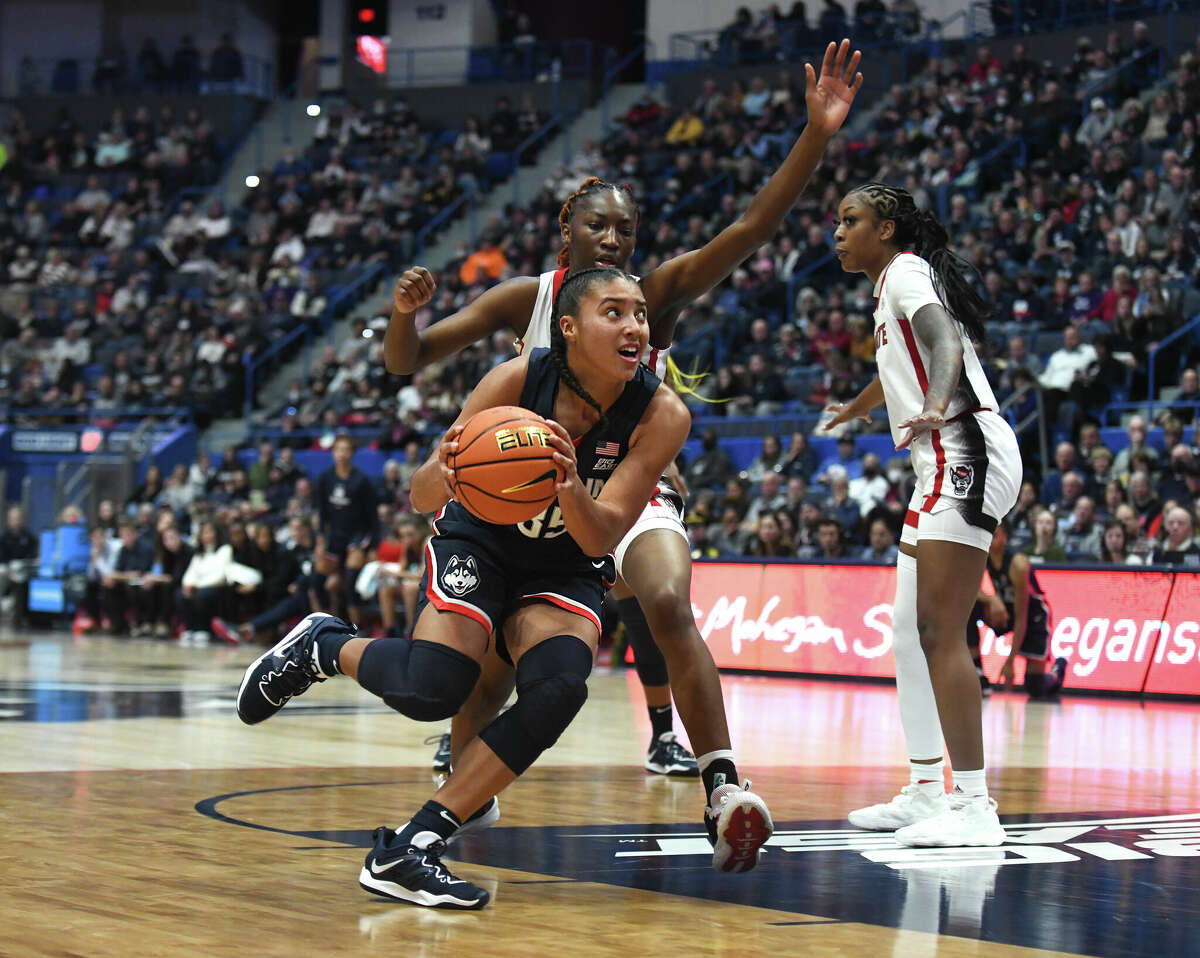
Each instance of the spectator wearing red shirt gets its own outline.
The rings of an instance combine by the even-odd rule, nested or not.
[[[827,364],[827,357],[830,351],[836,351],[843,356],[848,356],[851,345],[851,337],[846,326],[844,314],[837,310],[832,310],[829,315],[826,326],[813,338],[812,349],[814,361],[823,364]]]
[[[1104,292],[1100,301],[1098,314],[1101,319],[1109,323],[1113,322],[1118,310],[1118,302],[1122,299],[1127,299],[1132,303],[1136,297],[1136,289],[1133,285],[1129,269],[1124,266],[1116,266],[1113,271],[1111,287]]]
[[[973,85],[982,85],[986,83],[989,72],[995,71],[999,73],[1003,71],[1003,67],[1001,63],[991,52],[987,45],[980,45],[977,50],[976,57],[968,69],[968,80]]]

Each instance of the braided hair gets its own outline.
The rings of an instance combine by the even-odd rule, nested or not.
[[[910,250],[929,262],[935,291],[951,317],[961,324],[974,342],[983,343],[986,339],[985,321],[993,310],[981,295],[975,282],[979,277],[973,266],[947,248],[950,238],[946,229],[931,210],[918,209],[909,191],[877,182],[870,182],[851,190],[852,194],[860,195],[879,218],[892,220],[895,225],[894,242],[903,250]]]
[[[578,189],[567,198],[560,211],[558,219],[560,230],[568,225],[574,213],[576,202],[579,198],[607,191],[626,195],[634,206],[635,211],[640,219],[640,210],[629,185],[608,182],[594,176],[585,179]],[[556,261],[560,268],[569,268],[569,248],[565,245],[558,252]]]
[[[625,279],[637,284],[637,278],[622,270],[608,267],[593,267],[568,276],[560,288],[553,304],[550,328],[550,357],[563,383],[600,414],[599,424],[602,428],[607,426],[607,420],[599,403],[583,386],[567,362],[566,345],[560,322],[564,315],[578,316],[580,303],[591,291],[594,286],[603,281],[618,279]]]

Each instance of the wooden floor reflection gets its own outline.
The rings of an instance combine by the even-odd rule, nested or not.
[[[915,855],[844,825],[845,810],[889,795],[905,778],[894,692],[889,686],[726,676],[726,696],[740,765],[770,805],[779,828],[761,868],[746,877],[713,874],[698,823],[703,800],[699,784],[651,777],[640,770],[649,729],[632,674],[597,671],[587,707],[557,746],[502,798],[501,825],[461,848],[455,870],[493,890],[494,904],[479,915],[435,912],[373,900],[355,882],[371,828],[403,820],[432,790],[427,737],[441,728],[408,723],[345,680],[321,685],[264,726],[245,728],[232,713],[233,692],[252,651],[35,636],[0,636],[0,813],[4,820],[6,893],[0,901],[0,955],[306,955],[311,954],[538,955],[570,949],[577,955],[811,955],[1200,954],[1200,774],[1200,705],[1082,698],[1047,704],[997,694],[984,707],[993,785],[1011,840],[1002,850]]]

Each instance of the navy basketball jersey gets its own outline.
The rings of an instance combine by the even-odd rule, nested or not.
[[[577,559],[584,554],[566,531],[557,499],[537,516],[520,524],[502,525],[488,523],[474,516],[454,499],[441,511],[435,523],[435,532],[450,534],[455,526],[470,526],[477,532],[484,532],[506,561],[541,566]],[[598,423],[576,442],[577,474],[593,499],[599,495],[605,483],[629,451],[629,440],[662,381],[643,364],[639,364],[636,373],[613,405],[605,411],[606,425]],[[555,399],[561,386],[560,376],[551,358],[549,349],[537,348],[529,351],[528,368],[519,404],[546,418],[553,418]]]

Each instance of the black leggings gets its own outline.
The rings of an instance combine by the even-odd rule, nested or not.
[[[181,589],[177,598],[185,629],[189,631],[209,631],[211,620],[223,607],[227,607],[230,600],[228,586],[195,589],[191,596],[184,595]]]

